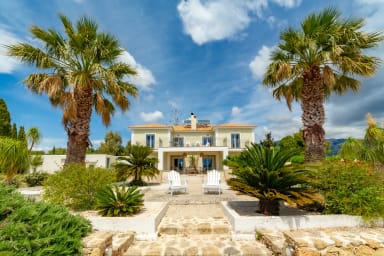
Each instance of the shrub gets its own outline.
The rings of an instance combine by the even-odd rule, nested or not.
[[[9,216],[14,210],[22,207],[25,202],[25,198],[19,193],[16,191],[14,186],[10,186],[3,184],[0,183],[0,222]]]
[[[324,212],[334,214],[344,214],[359,215],[366,218],[377,217],[384,217],[384,189],[382,185],[384,181],[383,172],[376,169],[371,165],[366,163],[353,162],[349,161],[328,162],[325,167],[318,170],[318,181],[317,186],[324,196],[325,200],[325,207]]]
[[[28,151],[26,143],[22,141],[15,140],[10,138],[0,137],[0,172],[4,173],[7,177],[6,181],[8,185],[13,184],[13,179],[16,174],[24,173],[28,168]]]
[[[298,150],[282,149],[275,147],[270,148],[252,143],[247,149],[241,152],[239,156],[228,157],[223,163],[231,168],[233,177],[228,180],[228,184],[232,189],[259,199],[259,207],[258,211],[266,215],[279,215],[281,199],[293,205],[304,205],[314,202],[317,198],[315,191],[310,185],[309,179],[310,173],[306,170],[298,169],[294,166],[286,167],[286,163],[293,156],[297,154]]]
[[[16,192],[12,187],[0,185],[0,246],[0,255],[81,255],[81,251],[82,247],[81,242],[83,237],[91,231],[91,226],[89,221],[80,216],[71,215],[66,209],[60,206],[50,205],[44,202],[34,203],[24,198],[21,194]]]
[[[42,197],[51,203],[62,204],[76,210],[80,210],[93,209],[95,206],[96,195],[98,191],[113,182],[114,173],[104,168],[97,168],[91,167],[87,168],[82,165],[76,164],[72,164],[49,176],[45,184],[45,191]]]
[[[48,173],[35,171],[31,173],[26,175],[25,178],[26,183],[31,187],[38,186],[39,186],[43,185],[44,181],[48,178]]]
[[[293,156],[290,160],[292,163],[299,164],[303,164],[304,162],[304,155],[297,155]]]
[[[116,185],[112,185],[106,187],[100,191],[97,195],[97,201],[96,208],[99,210],[99,214],[103,216],[113,217],[118,216],[127,216],[132,215],[138,213],[143,205],[143,194],[134,186],[126,188],[125,186],[120,188]]]

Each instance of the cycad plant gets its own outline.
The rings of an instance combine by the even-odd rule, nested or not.
[[[259,199],[259,212],[265,215],[279,215],[280,205],[281,200],[285,201],[290,204],[303,205],[315,202],[316,194],[314,189],[309,186],[309,171],[296,169],[285,166],[291,157],[298,153],[294,150],[281,150],[277,147],[266,147],[255,144],[251,144],[246,150],[242,151],[240,155],[229,158],[224,161],[224,164],[230,167],[234,177],[228,180],[228,184],[232,189]]]
[[[143,205],[143,194],[138,190],[136,186],[128,187],[122,186],[121,188],[116,185],[110,185],[101,190],[96,196],[97,200],[96,205],[96,209],[98,209],[100,215],[109,217],[126,216],[130,216],[138,213]]]
[[[143,176],[151,178],[155,177],[160,171],[156,168],[157,158],[150,157],[153,151],[151,147],[140,145],[129,145],[127,149],[128,156],[122,156],[117,159],[120,160],[113,165],[117,171],[119,176],[124,176],[133,177],[133,179],[130,183],[130,185],[141,186],[147,185],[147,183],[141,179]]]

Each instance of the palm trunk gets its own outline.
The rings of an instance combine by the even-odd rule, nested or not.
[[[65,165],[72,163],[78,163],[85,164],[85,158],[87,149],[90,144],[89,139],[89,129],[92,111],[92,86],[87,86],[89,87],[78,89],[80,88],[75,89],[74,95],[77,106],[77,113],[76,118],[70,121],[67,128],[68,139],[67,148],[67,153],[66,158]]]
[[[259,212],[267,216],[277,216],[279,215],[280,207],[279,200],[272,200],[264,199],[260,199],[259,204]]]
[[[303,111],[302,118],[304,128],[303,129],[303,137],[305,144],[305,162],[311,162],[322,161],[325,157],[324,145],[325,141],[325,133],[323,127],[325,117],[324,104],[324,92],[321,75],[320,68],[319,66],[311,66],[308,70],[304,72],[303,77],[302,100],[301,106]]]

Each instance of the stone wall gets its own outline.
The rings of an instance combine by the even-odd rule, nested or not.
[[[258,231],[258,236],[261,240],[275,255],[290,256],[332,256],[336,255],[349,256],[384,256],[384,228],[336,228],[332,229],[316,229],[304,230],[282,231],[276,231],[264,230]]]
[[[134,232],[127,232],[123,233],[115,232],[115,233],[103,231],[95,231],[83,239],[82,244],[83,247],[82,252],[82,256],[122,256],[124,253],[134,241]]]

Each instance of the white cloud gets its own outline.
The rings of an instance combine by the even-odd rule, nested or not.
[[[147,113],[141,112],[140,115],[141,119],[146,122],[153,122],[157,121],[161,119],[163,119],[163,113],[157,110],[158,111],[150,112],[152,113]]]
[[[266,9],[268,5],[268,1],[274,2],[276,4],[283,7],[290,8],[296,7],[301,4],[301,0],[188,0],[182,0],[177,7],[179,14],[184,26],[185,33],[191,36],[194,42],[200,45],[208,42],[231,38],[235,38],[243,30],[250,24],[255,17],[263,19],[263,9]],[[266,19],[268,23],[277,22],[271,18]]]
[[[128,80],[135,85],[144,90],[149,91],[150,89],[150,85],[154,84],[156,82],[154,77],[151,71],[140,64],[136,62],[136,61],[132,55],[126,51],[124,51],[120,56],[119,60],[128,64],[135,68],[138,74],[134,76],[130,76]]]
[[[230,0],[210,0],[202,2],[199,0],[191,0],[189,1],[181,1],[177,8],[183,23],[185,32],[191,36],[194,42],[200,45],[210,41],[220,40],[233,37],[240,31],[246,28],[251,21],[250,13],[255,13],[260,17],[262,8],[267,6],[267,0],[238,0],[234,1]]]
[[[241,108],[240,108],[236,106],[234,106],[233,108],[232,106],[231,115],[231,116],[235,116],[234,117],[239,115],[242,111]]]
[[[271,0],[274,2],[279,5],[287,8],[291,8],[296,7],[300,5],[302,1],[300,0]]]
[[[270,61],[270,56],[275,47],[268,47],[263,45],[261,49],[258,52],[258,53],[249,65],[250,68],[254,78],[257,79],[261,79],[263,76]]]
[[[5,47],[2,46],[5,45],[9,45],[14,44],[20,41],[12,34],[6,30],[4,28],[0,27],[0,73],[10,73],[16,69],[16,67],[19,63],[16,59],[9,56],[7,56],[7,51]]]

